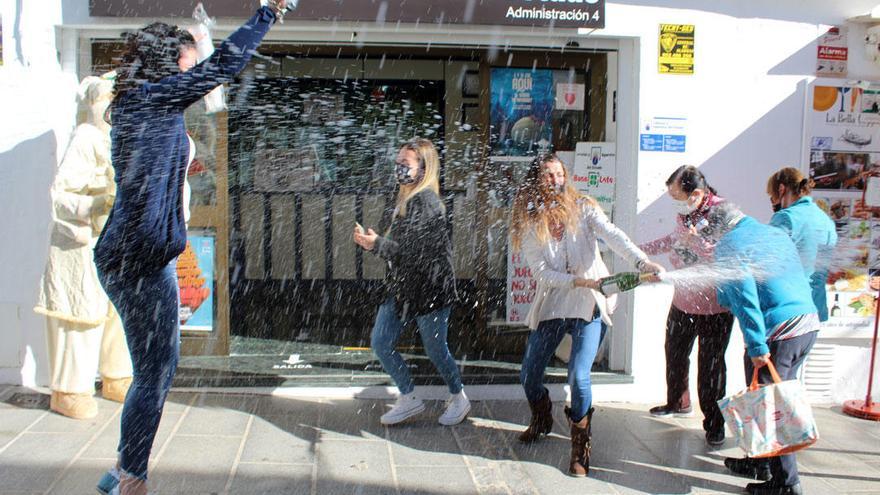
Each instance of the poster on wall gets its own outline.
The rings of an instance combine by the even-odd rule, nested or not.
[[[659,36],[658,69],[660,74],[674,74],[689,75],[694,73],[695,33],[695,26],[683,24],[660,24]]]
[[[533,278],[524,256],[511,248],[512,244],[508,238],[507,282],[506,323],[523,325],[537,290],[537,281]]]
[[[818,39],[817,56],[816,75],[820,77],[846,77],[847,73],[848,55],[847,32],[846,27],[832,27],[823,35]]]
[[[214,276],[215,236],[210,232],[201,231],[188,236],[186,247],[184,251],[179,257],[177,263],[177,271],[180,296],[180,305],[179,314],[181,330],[204,332],[211,332],[214,328]]]
[[[648,119],[644,119],[641,124],[640,133],[640,151],[683,153],[686,151],[687,143],[687,117],[658,117]]]
[[[845,330],[870,329],[873,323],[874,307],[877,292],[876,281],[871,281],[870,273],[880,271],[880,222],[877,215],[867,214],[862,206],[860,196],[824,196],[818,192],[813,194],[817,205],[829,214],[836,224],[839,236],[839,245],[826,283],[827,297],[830,318],[824,327]]]
[[[837,226],[839,241],[826,284],[830,319],[822,326],[843,336],[872,329],[880,271],[880,208],[865,206],[862,193],[873,176],[880,174],[880,110],[878,106],[879,88],[819,81],[811,89],[807,111],[806,162],[809,175],[817,185],[813,193],[816,204],[830,216]]]
[[[808,114],[809,173],[819,189],[831,191],[850,191],[860,193],[864,187],[864,178],[880,171],[880,88],[852,86],[846,84],[824,85],[816,83],[811,92],[811,104]]]
[[[579,142],[576,146],[574,161],[573,182],[579,191],[589,195],[596,199],[608,217],[612,219],[615,194],[616,160],[616,143],[610,142]]]
[[[579,111],[583,111],[585,107],[586,84],[577,83],[556,83],[555,109],[559,110],[570,111],[570,110]]]
[[[552,70],[514,69],[491,69],[490,84],[490,96],[491,154],[495,156],[531,156],[549,150],[552,142],[552,115],[556,101]]]

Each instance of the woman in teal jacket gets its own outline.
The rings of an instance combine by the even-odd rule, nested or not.
[[[791,239],[781,230],[744,215],[729,204],[724,204],[709,218],[710,235],[719,238],[715,250],[715,262],[723,280],[717,286],[718,303],[736,315],[747,348],[744,360],[747,382],[755,368],[759,369],[759,380],[762,384],[773,383],[765,365],[771,360],[783,381],[796,379],[798,371],[815,342],[820,323],[807,277],[802,267],[801,256]],[[797,495],[802,493],[794,453],[766,459],[738,458],[725,458],[724,465],[737,474],[769,481],[748,484],[746,488],[751,495]]]
[[[785,231],[794,242],[801,259],[805,274],[809,278],[813,300],[817,308],[820,321],[827,321],[828,311],[825,284],[828,276],[829,266],[838,238],[835,225],[829,216],[815,204],[810,196],[813,185],[797,168],[787,167],[775,172],[768,180],[767,191],[775,212],[769,224]]]

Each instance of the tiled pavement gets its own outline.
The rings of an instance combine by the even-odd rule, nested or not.
[[[515,437],[527,419],[528,407],[521,401],[477,401],[467,422],[449,429],[435,423],[443,404],[433,402],[426,413],[406,425],[386,428],[377,421],[388,402],[373,400],[310,400],[266,396],[173,392],[168,403],[153,451],[151,483],[158,494],[505,494],[741,493],[747,481],[727,474],[721,462],[724,455],[739,455],[729,438],[721,450],[705,446],[698,419],[660,419],[649,417],[643,404],[598,403],[594,419],[593,467],[589,479],[574,479],[565,475],[569,444],[561,407],[555,406],[556,424],[552,435],[534,446],[520,445]],[[114,460],[121,406],[99,399],[100,413],[96,420],[72,421],[44,410],[42,402],[23,407],[13,400],[33,391],[0,386],[0,494],[93,494],[95,481]],[[880,424],[846,417],[835,407],[815,408],[822,437],[816,446],[798,455],[806,494],[880,493]]]

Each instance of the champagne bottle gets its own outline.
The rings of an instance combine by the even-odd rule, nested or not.
[[[616,293],[632,290],[651,277],[654,274],[641,274],[637,272],[621,272],[599,280],[599,289],[602,294],[606,296]]]
[[[839,303],[839,294],[835,294],[834,301],[834,303],[831,309],[830,314],[835,317],[840,316],[841,310],[841,309],[838,303]]]

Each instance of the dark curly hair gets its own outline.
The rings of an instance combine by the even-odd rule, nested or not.
[[[125,50],[122,56],[120,66],[117,70],[114,100],[118,100],[122,95],[146,82],[156,82],[166,77],[180,72],[178,61],[184,47],[194,47],[196,43],[191,33],[179,27],[160,22],[155,22],[138,31],[125,34]]]

